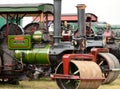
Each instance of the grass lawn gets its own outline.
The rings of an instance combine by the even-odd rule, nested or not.
[[[3,85],[1,83],[0,88],[1,89],[59,89],[55,81],[53,81],[47,78],[48,79],[42,79],[34,81],[30,81],[26,80],[25,81],[21,81],[19,85],[11,85],[7,84]],[[104,85],[102,85],[98,88],[101,89],[120,89],[120,75],[115,81],[110,84]]]

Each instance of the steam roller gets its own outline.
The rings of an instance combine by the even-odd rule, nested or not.
[[[101,85],[103,77],[102,78],[102,74],[101,70],[97,64],[91,61],[77,61],[73,60],[75,61],[72,60],[70,63],[70,65],[69,74],[70,74],[78,79],[57,79],[56,81],[58,85],[60,88],[61,89],[96,89]],[[57,67],[56,72],[57,73],[62,74],[63,72],[63,63],[62,63]]]

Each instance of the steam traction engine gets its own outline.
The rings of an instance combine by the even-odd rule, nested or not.
[[[1,48],[1,68],[1,79],[8,79],[8,81],[12,81],[11,80],[16,82],[19,77],[24,74],[30,69],[29,65],[33,65],[33,64],[37,65],[41,65],[41,67],[42,67],[46,66],[51,68],[51,77],[56,80],[57,83],[60,88],[61,89],[96,89],[103,83],[109,83],[115,80],[117,77],[119,73],[115,71],[119,70],[119,63],[117,59],[114,55],[110,54],[108,49],[104,48],[95,48],[91,49],[91,52],[86,54],[85,50],[86,46],[86,38],[84,30],[85,24],[84,25],[85,7],[87,7],[83,4],[77,5],[78,15],[78,29],[80,34],[76,37],[71,35],[64,34],[63,36],[61,33],[61,19],[60,21],[61,13],[61,0],[54,0],[54,35],[51,37],[48,31],[44,29],[39,28],[39,30],[34,30],[33,34],[28,34],[20,35],[22,34],[14,35],[8,35],[8,46],[9,50],[5,51],[7,50]],[[52,7],[52,4],[41,4],[44,5]],[[63,41],[60,39],[66,39],[64,38],[70,38],[67,40]],[[9,56],[6,59],[5,55]],[[7,60],[7,62],[3,61]],[[4,47],[3,44],[2,47]],[[10,58],[11,60],[8,59]],[[6,71],[4,70],[7,69]]]

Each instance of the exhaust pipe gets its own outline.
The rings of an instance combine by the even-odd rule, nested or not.
[[[62,37],[61,28],[61,4],[62,0],[54,0],[54,45],[58,45],[60,42]]]
[[[79,4],[75,7],[77,7],[78,19],[78,25],[79,37],[85,37],[86,35],[86,31],[85,30],[86,26],[85,21],[85,8],[86,8],[85,4]]]

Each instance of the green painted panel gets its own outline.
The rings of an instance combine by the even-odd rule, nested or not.
[[[21,60],[21,56],[23,52],[24,54],[24,56],[22,60],[23,62],[29,64],[27,63],[31,64],[35,64],[33,63],[38,64],[50,64],[49,57],[49,52],[50,46],[48,45],[44,46],[46,47],[41,48],[37,48],[30,50],[15,50],[15,57],[20,60]]]
[[[8,48],[13,50],[14,49],[31,49],[31,44],[32,46],[31,40],[31,36],[29,35],[9,35],[8,38]]]

